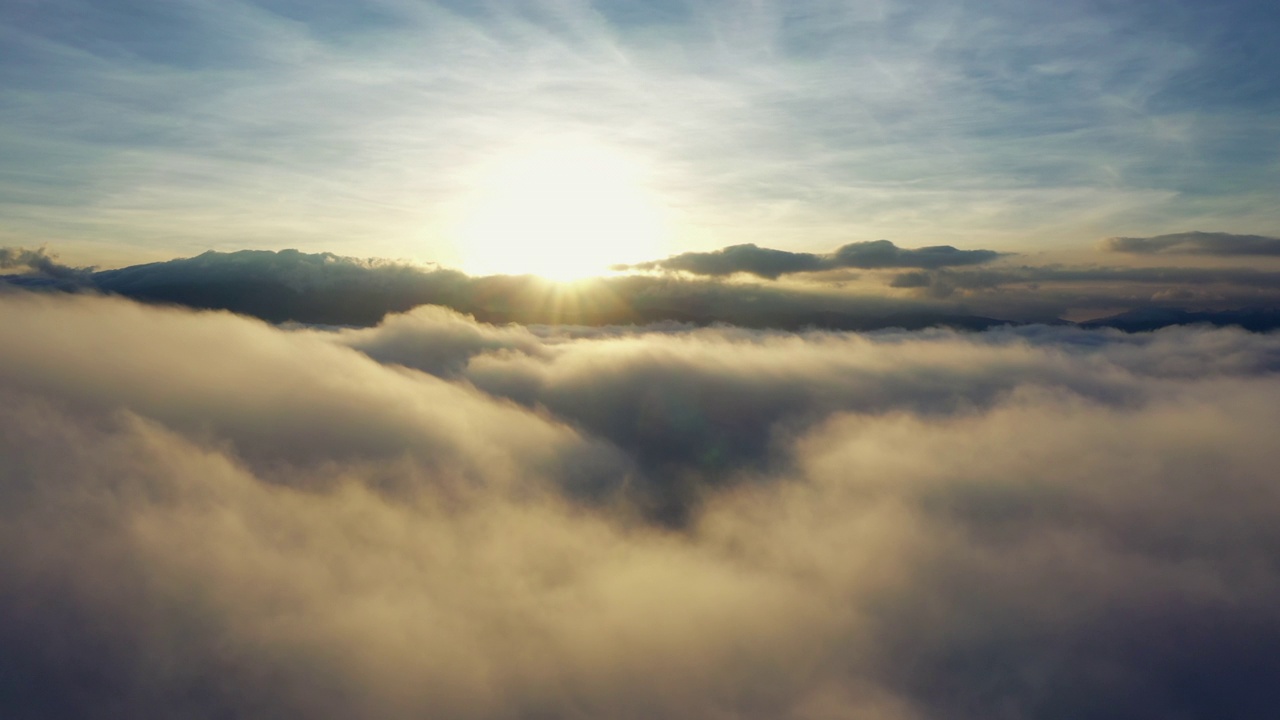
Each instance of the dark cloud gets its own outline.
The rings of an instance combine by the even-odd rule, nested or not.
[[[14,247],[0,247],[0,270],[11,270],[26,271],[26,277],[19,278],[30,285],[50,284],[60,286],[73,286],[84,282],[92,272],[94,268],[80,268],[68,266],[58,262],[56,254],[49,254],[45,248],[30,249]]]
[[[1276,703],[1280,622],[1280,498],[1274,487],[1280,402],[1280,335],[1183,327],[1142,334],[1039,325],[982,332],[791,333],[730,328],[548,328],[487,325],[439,308],[422,308],[371,329],[284,329],[225,313],[159,308],[96,295],[6,293],[0,305],[0,542],[15,552],[0,553],[0,709],[6,717],[588,718],[864,718],[907,720],[1265,716]],[[645,488],[664,487],[685,506],[675,529],[645,523]]]
[[[753,244],[742,244],[727,247],[713,252],[688,252],[664,260],[647,262],[629,266],[619,266],[619,269],[653,269],[678,270],[698,275],[723,276],[739,273],[747,273],[769,279],[775,279],[781,275],[800,272],[811,272],[831,268],[824,256],[807,253],[799,253],[759,247]]]
[[[1081,323],[1085,327],[1109,327],[1131,332],[1140,332],[1153,330],[1174,325],[1204,324],[1218,326],[1236,326],[1252,331],[1264,332],[1280,328],[1280,308],[1247,308],[1219,311],[1189,311],[1177,308],[1148,307],[1129,311]]]
[[[1038,320],[1066,313],[1070,309],[1102,309],[1114,313],[1121,308],[1113,326],[1133,330],[1147,330],[1173,325],[1206,322],[1219,325],[1236,324],[1255,330],[1269,330],[1280,326],[1275,310],[1280,304],[1280,272],[1248,268],[1198,268],[1180,267],[1146,268],[1094,266],[1023,266],[969,270],[951,269],[897,273],[889,278],[890,287],[915,291],[918,296],[940,302],[961,303],[971,313],[1014,320]]]
[[[287,250],[269,251],[209,252],[196,257],[99,272],[84,276],[77,286],[136,299],[203,309],[224,309],[278,323],[289,321],[314,324],[372,326],[389,314],[428,304],[446,306],[488,322],[595,325],[644,324],[667,321],[701,324],[719,323],[788,329],[812,327],[861,330],[891,327],[919,328],[938,324],[980,329],[1001,321],[967,313],[964,308],[907,298],[895,299],[760,286],[728,285],[714,281],[634,276],[587,281],[568,287],[532,276],[472,277],[450,270]]]
[[[921,271],[911,271],[897,274],[890,281],[890,287],[911,289],[920,288],[929,288],[937,285],[937,274]]]
[[[229,253],[208,252],[195,257],[96,272],[91,280],[97,289],[144,301],[178,304],[201,309],[225,309],[274,322],[292,321],[344,325],[373,325],[389,312],[400,312],[422,304],[451,304],[468,280],[461,272],[344,257],[327,253],[311,254],[289,249],[277,252],[247,250]]]
[[[1209,285],[1213,284],[1274,290],[1280,288],[1280,272],[1245,268],[1200,268],[1178,267],[1149,268],[1092,266],[1025,266],[1001,269],[914,271],[895,275],[890,286],[915,288],[920,287],[978,290],[991,289],[1014,284],[1041,283],[1122,284]]]
[[[847,244],[838,249],[832,256],[834,267],[873,268],[933,268],[974,265],[986,263],[1005,255],[991,250],[961,250],[949,245],[923,247],[915,249],[899,248],[887,239]]]
[[[798,253],[758,247],[754,243],[731,246],[712,252],[689,252],[667,258],[628,266],[624,265],[616,269],[673,270],[708,276],[725,276],[737,273],[745,273],[768,279],[775,279],[785,274],[812,272],[845,268],[877,269],[882,268],[933,268],[982,264],[999,258],[1002,254],[989,250],[961,250],[951,246],[933,246],[914,249],[900,248],[887,239],[846,244],[830,254]]]
[[[155,303],[228,310],[277,323],[372,327],[388,315],[427,305],[446,306],[483,322],[602,327],[670,323],[694,325],[729,324],[747,328],[797,330],[808,328],[865,331],[893,328],[916,329],[941,326],[979,330],[1010,323],[1053,323],[1070,311],[1092,310],[1092,315],[1137,312],[1148,319],[1166,317],[1169,325],[1185,322],[1240,323],[1252,329],[1268,329],[1269,308],[1280,307],[1280,272],[1251,268],[1065,266],[1061,265],[918,269],[898,273],[875,272],[856,282],[819,282],[804,284],[730,282],[666,275],[625,275],[563,285],[532,276],[472,277],[451,269],[287,251],[209,252],[196,257],[97,272],[54,267],[55,280],[47,272],[0,275],[0,286],[104,292]],[[447,345],[438,345],[438,361],[450,363]],[[5,257],[26,258],[25,251],[8,250]],[[886,292],[883,284],[903,292]]]
[[[1231,256],[1280,256],[1280,238],[1254,235],[1242,235],[1219,232],[1193,231],[1149,237],[1111,237],[1103,241],[1102,246],[1107,251],[1140,254],[1177,254]]]

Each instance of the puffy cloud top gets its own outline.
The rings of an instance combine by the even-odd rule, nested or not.
[[[0,301],[0,543],[16,551],[0,554],[0,641],[6,649],[0,708],[7,717],[301,716],[318,718],[671,717],[938,719],[1019,718],[1263,717],[1278,703],[1280,620],[1280,501],[1273,478],[1280,455],[1270,435],[1280,421],[1280,335],[1183,327],[1142,334],[1041,325],[981,332],[796,333],[671,325],[585,329],[485,324],[440,308],[423,308],[368,329],[284,329],[225,313],[142,306],[116,297],[10,292]]]

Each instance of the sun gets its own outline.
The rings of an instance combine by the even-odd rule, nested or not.
[[[464,268],[472,274],[533,274],[556,280],[572,280],[602,274],[612,264],[634,262],[656,257],[667,231],[663,208],[648,188],[642,165],[617,149],[582,140],[561,140],[522,147],[494,160],[476,174],[453,233]]]

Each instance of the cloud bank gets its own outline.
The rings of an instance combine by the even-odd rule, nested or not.
[[[899,298],[761,286],[733,286],[710,280],[631,276],[586,281],[567,288],[534,276],[473,276],[442,268],[290,250],[279,251],[245,250],[231,253],[209,252],[193,257],[84,274],[71,287],[126,296],[143,301],[207,309],[223,309],[275,322],[371,326],[387,315],[427,304],[444,305],[486,321],[580,325],[646,324],[664,321],[794,329],[810,326],[838,329],[918,328],[941,324],[972,328],[986,327],[1001,321],[973,315],[962,307],[913,298]]]
[[[154,307],[90,295],[9,292],[0,302],[0,540],[18,552],[0,554],[0,640],[5,648],[0,703],[7,717],[592,717],[904,719],[1262,717],[1275,706],[1280,634],[1280,504],[1272,430],[1280,420],[1280,335],[1181,327],[1143,335],[1042,325],[980,333],[792,333],[676,326],[584,329],[487,325],[439,308],[424,308],[363,330],[286,330],[225,313]],[[654,497],[682,513],[655,516]]]
[[[102,271],[62,266],[37,250],[5,249],[6,258],[44,258],[36,269],[0,275],[0,286],[115,294],[152,303],[227,310],[273,322],[370,327],[389,315],[425,305],[446,306],[485,322],[586,326],[643,325],[666,322],[790,330],[809,328],[865,331],[891,328],[918,329],[940,326],[980,330],[1011,323],[1064,323],[1071,312],[1103,325],[1134,330],[1200,322],[1265,330],[1280,327],[1280,271],[1259,267],[1135,267],[1096,265],[998,265],[925,269],[869,268],[860,273],[809,274],[787,281],[757,281],[740,277],[634,274],[599,278],[566,285],[531,276],[473,276],[437,266],[296,251],[243,250],[231,253],[207,252],[199,256]]]
[[[753,244],[734,245],[712,252],[687,252],[665,259],[630,265],[620,265],[615,269],[662,270],[675,270],[703,276],[722,276],[744,273],[772,280],[786,274],[813,272],[845,268],[933,268],[982,264],[999,258],[1002,254],[989,250],[961,250],[948,245],[923,247],[915,249],[900,248],[887,239],[847,244],[828,254],[799,253],[760,247]]]
[[[1280,256],[1280,238],[1255,235],[1243,235],[1219,232],[1192,231],[1148,237],[1111,237],[1103,241],[1102,248],[1109,251],[1136,254],[1176,254],[1230,256]]]
[[[0,247],[0,270],[7,270],[23,272],[30,276],[30,280],[63,283],[85,282],[94,268],[80,268],[68,266],[58,262],[56,254],[51,254],[44,248],[28,249],[19,247]]]

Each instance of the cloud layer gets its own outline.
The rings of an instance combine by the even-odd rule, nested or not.
[[[57,256],[49,253],[45,248],[29,249],[18,247],[0,247],[0,270],[18,271],[30,275],[35,282],[43,281],[71,285],[88,282],[92,268],[79,268],[68,266],[58,262]]]
[[[722,276],[743,273],[774,280],[785,274],[813,272],[845,268],[933,268],[981,264],[997,259],[1002,254],[989,250],[960,250],[951,246],[932,246],[913,249],[900,248],[887,239],[846,244],[830,254],[799,253],[760,247],[753,244],[734,245],[714,252],[688,252],[665,259],[618,267],[616,269],[675,270],[703,276]]]
[[[1001,321],[975,316],[956,304],[946,305],[928,299],[859,295],[816,289],[728,285],[712,280],[631,276],[584,281],[567,287],[533,276],[473,276],[437,267],[343,257],[328,253],[247,250],[230,253],[207,252],[199,256],[79,275],[54,287],[113,293],[144,301],[208,309],[225,309],[274,322],[369,326],[390,314],[425,304],[445,305],[487,321],[597,325],[640,324],[667,321],[795,329],[810,326],[840,329],[917,328],[940,324],[981,329]],[[0,282],[31,285],[50,284],[48,276],[0,276]]]
[[[1280,336],[1195,328],[1136,334],[1038,326],[981,333],[790,333],[676,326],[583,329],[486,325],[431,307],[362,330],[281,329],[227,314],[149,307],[114,298],[9,292],[0,296],[0,541],[22,551],[0,555],[1,707],[9,717],[303,716],[320,718],[685,717],[909,719],[1259,717],[1275,706],[1280,634],[1280,504],[1272,430],[1280,420]]]
[[[1177,254],[1235,256],[1280,256],[1280,238],[1255,235],[1239,235],[1230,233],[1193,231],[1148,237],[1112,237],[1104,241],[1103,248],[1110,251],[1139,254]]]
[[[42,250],[6,249],[3,256],[18,273],[0,274],[0,289],[11,286],[117,294],[148,302],[208,309],[224,309],[278,323],[373,326],[386,316],[427,304],[446,306],[486,322],[596,326],[672,322],[704,325],[719,323],[762,329],[868,330],[941,326],[978,330],[1009,323],[1061,323],[1072,313],[1103,325],[1138,330],[1186,323],[1238,324],[1258,331],[1280,327],[1280,270],[1257,267],[1140,267],[1054,264],[939,267],[932,269],[869,268],[855,274],[847,270],[807,274],[779,281],[676,274],[631,274],[560,285],[534,276],[473,276],[436,266],[345,257],[329,253],[247,250],[230,253],[207,252],[199,256],[101,271],[63,266]],[[869,253],[882,261],[926,265],[955,261],[952,251],[926,253],[890,247],[890,256],[917,253],[909,260],[885,260],[880,250]],[[756,248],[768,257],[820,257]],[[868,255],[863,249],[847,256]]]

